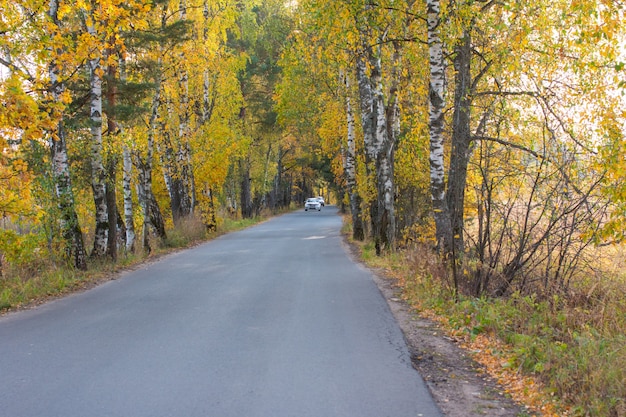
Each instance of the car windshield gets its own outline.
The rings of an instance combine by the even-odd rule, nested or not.
[[[315,199],[311,198],[306,201],[309,202],[315,203],[318,201]]]

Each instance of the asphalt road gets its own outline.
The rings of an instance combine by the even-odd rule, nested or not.
[[[64,298],[32,310],[15,313],[0,318],[0,417],[164,417],[288,417],[385,417],[441,416],[418,373],[412,368],[404,339],[369,271],[351,261],[342,246],[339,232],[341,221],[334,208],[328,206],[320,212],[294,212],[188,250],[167,256],[89,291]]]

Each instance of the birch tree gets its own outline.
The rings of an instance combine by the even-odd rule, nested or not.
[[[354,20],[359,34],[360,43],[356,60],[356,75],[358,82],[361,107],[361,120],[364,138],[366,157],[368,164],[373,166],[377,195],[376,201],[372,205],[371,217],[373,233],[377,255],[385,248],[394,249],[396,237],[394,159],[399,123],[399,109],[397,105],[398,83],[398,73],[397,68],[399,56],[397,52],[399,44],[390,39],[391,19],[384,8],[377,9],[375,5],[365,5],[362,10],[358,10]],[[383,73],[383,51],[381,47],[386,44],[391,44],[394,49],[389,60],[388,90],[384,92]],[[412,2],[406,6],[410,9]]]
[[[361,205],[362,201],[357,186],[357,165],[355,119],[353,111],[350,87],[350,78],[345,75],[345,84],[347,92],[345,99],[345,108],[347,128],[346,137],[345,159],[344,166],[347,190],[349,196],[351,217],[352,217],[353,239],[363,241],[365,237],[363,222],[361,214]]]
[[[74,266],[79,269],[86,269],[86,253],[83,238],[74,205],[74,198],[72,188],[62,114],[56,113],[57,118],[55,129],[50,136],[50,143],[52,167],[56,193],[61,214],[61,226],[62,234],[67,245],[67,253],[73,260]],[[64,85],[60,78],[60,69],[56,59],[66,52],[59,48],[63,43],[60,35],[59,4],[57,0],[50,0],[49,4],[48,15],[52,37],[58,43],[54,43],[48,48],[52,59],[48,67],[48,73],[50,81],[50,93],[55,107],[64,102]]]
[[[175,182],[180,189],[174,192],[178,192],[178,198],[172,200],[179,201],[180,206],[175,210],[179,212],[181,218],[192,214],[195,203],[195,195],[193,175],[193,169],[191,165],[189,142],[190,123],[189,92],[189,74],[187,69],[184,64],[188,61],[185,49],[186,44],[182,44],[179,59],[179,65],[177,70],[179,103],[178,116],[178,129],[176,157],[176,164],[179,170],[179,178],[174,178]],[[179,4],[180,22],[187,22],[187,4],[185,0],[181,0]]]
[[[451,243],[452,233],[448,207],[445,196],[444,135],[445,85],[445,66],[443,54],[443,46],[440,32],[441,20],[440,14],[441,10],[439,0],[427,0],[427,21],[430,75],[429,90],[429,123],[430,145],[430,178],[434,217],[436,226],[436,234],[437,244],[443,251]]]
[[[106,256],[108,249],[108,239],[109,225],[108,210],[106,198],[106,173],[103,162],[103,151],[102,126],[103,122],[102,101],[102,76],[104,71],[102,67],[102,59],[98,45],[102,45],[95,24],[100,21],[97,15],[98,5],[91,4],[89,9],[81,8],[81,16],[85,30],[89,36],[85,47],[89,49],[87,66],[89,73],[89,113],[91,137],[91,180],[95,209],[95,224],[94,241],[91,256],[96,258]]]

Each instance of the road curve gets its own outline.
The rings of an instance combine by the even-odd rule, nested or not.
[[[442,416],[417,372],[412,368],[404,339],[369,271],[351,261],[342,247],[340,233],[341,221],[333,206],[318,212],[298,211],[272,219],[259,225],[165,257],[89,291],[63,298],[32,310],[13,313],[0,318],[0,416],[31,417],[289,417],[437,417]]]

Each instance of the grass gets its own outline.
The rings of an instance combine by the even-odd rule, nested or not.
[[[531,295],[514,294],[510,297],[494,298],[487,297],[477,298],[460,295],[458,301],[454,299],[449,278],[435,255],[425,248],[412,248],[377,260],[371,244],[362,244],[361,248],[363,260],[383,269],[403,288],[403,296],[418,312],[435,320],[452,335],[463,343],[516,400],[528,406],[536,415],[553,416],[595,416],[626,417],[626,281],[622,275],[602,276],[601,284],[580,282],[566,297],[553,296],[549,299],[540,299]]]
[[[0,279],[0,311],[44,300],[51,297],[73,291],[82,287],[85,282],[85,274],[79,271],[50,264],[48,269],[44,270],[33,276],[24,277],[23,273],[11,271]]]

